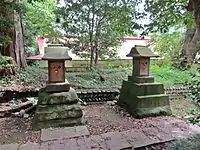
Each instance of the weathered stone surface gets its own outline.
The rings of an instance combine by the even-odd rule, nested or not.
[[[40,90],[48,93],[49,91],[49,93],[54,92],[68,92],[70,90],[70,86],[69,83],[50,83],[52,84],[48,84],[42,89]]]
[[[88,136],[89,134],[89,132],[86,126],[75,126],[77,127],[73,127],[59,128],[54,129],[52,128],[46,129],[42,129],[41,138],[42,141],[47,141],[59,139],[73,138],[83,136]]]
[[[63,139],[65,140],[52,141],[46,142],[41,144],[40,150],[80,150],[78,147],[78,145],[76,141],[76,139]]]
[[[105,140],[106,144],[109,149],[110,150],[120,150],[125,149],[132,148],[132,145],[129,143],[127,141],[119,132],[107,132],[109,133],[102,134],[101,137]]]
[[[143,133],[143,132],[135,130],[128,130],[130,131],[125,131],[121,133],[126,140],[135,148],[143,147],[145,146],[154,144],[156,142],[157,144],[158,140],[150,138]]]
[[[131,96],[133,95],[134,96],[140,96],[149,95],[164,94],[164,88],[163,84],[159,83],[135,83],[128,81],[123,81],[122,89],[120,90],[128,91]]]
[[[170,141],[174,140],[173,136],[170,134],[162,131],[164,130],[159,128],[153,127],[148,127],[150,128],[146,128],[142,129],[143,133],[148,137],[152,139],[154,139],[158,142],[157,143]]]
[[[38,102],[39,106],[40,104],[44,105],[63,104],[70,104],[77,103],[78,101],[78,97],[74,89],[70,87],[70,88],[69,92],[63,92],[55,93],[51,93],[43,92],[43,90],[39,92],[39,97]]]
[[[141,83],[153,83],[154,81],[154,77],[152,76],[143,76],[139,77],[141,76],[136,77],[128,76],[128,81],[132,82]]]
[[[72,126],[81,125],[83,124],[82,119],[83,118],[70,118],[68,119],[59,119],[53,120],[41,121],[35,120],[33,124],[33,128],[36,130],[43,129],[43,128],[58,127],[63,127]]]
[[[36,112],[35,117],[40,121],[51,120],[56,119],[60,119],[77,118],[81,118],[83,114],[82,111],[81,106],[77,104],[69,105],[64,104],[62,105],[39,105]]]
[[[6,145],[0,145],[0,150],[18,150],[19,144],[8,144]]]
[[[22,145],[21,145],[19,149],[20,150],[39,150],[40,145],[37,143],[27,143]]]
[[[169,105],[169,97],[167,95],[163,94],[159,94],[157,95],[149,95],[141,96],[137,96],[135,100],[137,103],[137,107],[140,108],[152,108],[160,106],[164,106]]]
[[[119,105],[124,108],[135,117],[141,118],[142,117],[152,116],[159,115],[170,115],[171,111],[169,102],[169,98],[168,96],[164,94],[164,88],[163,84],[155,83],[135,83],[128,81],[123,81],[123,84],[120,93],[120,97],[118,101]]]

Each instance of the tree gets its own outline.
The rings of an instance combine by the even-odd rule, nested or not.
[[[127,1],[121,0],[65,0],[65,6],[61,9],[61,13],[64,19],[63,26],[68,35],[75,35],[78,37],[78,41],[74,50],[78,54],[82,56],[90,56],[90,67],[92,68],[94,64],[97,65],[99,56],[103,54],[108,51],[110,47],[116,46],[121,38],[125,35],[132,33],[131,29],[132,21],[134,20],[133,16],[133,12],[135,4],[135,0],[125,0]]]
[[[24,0],[24,7],[23,20],[24,30],[25,44],[25,48],[28,49],[28,47],[32,47],[36,48],[36,39],[37,37],[41,37],[47,35],[52,38],[60,36],[60,32],[58,30],[59,26],[56,23],[56,16],[55,12],[57,8],[57,0],[53,0],[43,1],[36,0],[32,1],[28,0]]]
[[[24,51],[24,46],[23,33],[22,26],[21,13],[21,9],[22,3],[18,2],[20,1],[10,0],[12,1],[7,0],[3,0],[1,1],[0,2],[0,17],[1,21],[0,28],[0,37],[1,41],[0,41],[3,45],[3,49],[1,53],[4,55],[9,56],[11,56],[16,64],[21,68],[25,70],[27,66]]]
[[[200,0],[175,0],[177,1],[171,0],[166,1],[160,0],[155,1],[153,0],[145,0],[145,11],[149,12],[150,14],[150,18],[151,22],[147,27],[147,32],[150,31],[156,31],[167,32],[172,26],[179,25],[183,25],[186,29],[183,51],[184,56],[186,57],[189,65],[191,65],[192,62],[197,51],[198,51],[197,46],[200,39]]]

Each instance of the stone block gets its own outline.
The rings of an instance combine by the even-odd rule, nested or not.
[[[135,104],[137,108],[152,108],[160,106],[164,106],[169,105],[169,97],[167,95],[163,94],[158,94],[160,95],[149,95],[141,96],[137,96],[134,101],[130,101],[130,103],[134,103]]]
[[[117,150],[128,149],[132,148],[132,145],[122,136],[123,135],[119,133],[121,132],[109,132],[104,134],[103,134],[100,136],[104,139],[109,150]]]
[[[54,120],[42,121],[37,121],[39,120],[34,121],[33,126],[34,129],[37,130],[45,128],[56,127],[66,127],[80,125],[84,124],[82,122],[82,118],[69,118],[67,119],[58,119]]]
[[[0,150],[18,150],[19,144],[8,144],[6,145],[0,145]]]
[[[126,140],[135,148],[145,147],[146,146],[151,145],[158,142],[158,140],[150,138],[147,136],[141,131],[136,130],[132,129],[134,130],[130,130],[122,132],[121,133]]]
[[[50,93],[49,93],[41,91],[39,93],[38,104],[41,105],[39,104],[46,105],[61,104],[70,104],[77,103],[78,101],[78,97],[74,89],[72,88],[71,87],[69,92]]]
[[[19,150],[39,150],[40,145],[37,143],[29,143],[31,142],[24,144],[20,146]]]
[[[81,106],[77,104],[69,105],[64,104],[62,105],[39,105],[36,112],[35,117],[36,118],[40,121],[50,120],[57,119],[74,118],[78,118],[82,117],[83,113],[82,112]]]
[[[164,94],[164,88],[163,84],[157,83],[133,83],[129,81],[123,81],[123,83],[120,94],[125,91],[127,92],[126,97],[133,96],[138,96],[149,95]]]
[[[41,140],[44,141],[48,141],[62,139],[75,138],[83,136],[88,136],[90,134],[86,126],[74,126],[76,127],[72,127],[58,128],[54,128],[42,129],[41,134]],[[82,132],[79,132],[80,131]]]
[[[64,83],[66,82],[62,83],[52,83],[48,84],[43,88],[41,90],[48,93],[49,91],[49,93],[56,92],[68,92],[70,90],[70,86],[69,83]]]
[[[128,81],[132,82],[135,83],[133,82],[138,83],[153,83],[154,81],[154,77],[152,76],[139,76],[135,77],[131,76],[128,76]]]
[[[117,104],[124,108],[130,113],[134,116],[139,118],[143,117],[152,116],[163,115],[167,115],[171,114],[171,111],[169,102],[169,98],[168,96],[164,94],[164,88],[163,84],[157,83],[135,83],[128,81],[123,81],[123,84],[120,92],[120,96]]]
[[[53,141],[43,142],[41,145],[40,150],[80,150],[76,141],[76,139],[62,139],[64,140],[59,140]]]

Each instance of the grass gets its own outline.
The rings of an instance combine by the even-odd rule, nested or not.
[[[200,134],[197,134],[192,137],[188,139],[182,139],[175,142],[174,142],[170,148],[172,150],[199,150],[200,148]]]

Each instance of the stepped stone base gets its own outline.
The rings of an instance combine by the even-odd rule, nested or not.
[[[123,81],[122,87],[120,93],[120,97],[118,101],[118,104],[124,108],[131,114],[135,117],[138,118],[161,115],[170,115],[171,111],[169,103],[169,97],[165,94],[164,93],[164,88],[163,84],[157,83],[136,83],[131,80],[132,78],[129,77],[129,81]],[[150,79],[147,77],[145,77],[145,79]]]
[[[64,92],[50,93],[44,90],[45,88],[40,90],[39,95],[38,104],[34,118],[33,123],[33,128],[37,130],[38,129],[53,127],[61,127],[68,126],[81,125],[82,123],[82,117],[83,115],[82,110],[80,104],[78,104],[78,98],[76,93],[74,89],[70,87],[69,91],[68,92]]]

